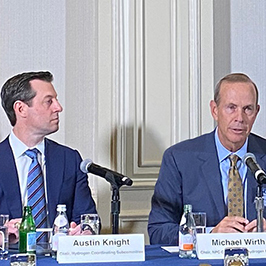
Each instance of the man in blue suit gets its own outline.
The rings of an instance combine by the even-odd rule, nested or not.
[[[247,232],[256,231],[256,211],[254,203],[256,195],[257,182],[249,169],[241,159],[248,152],[253,153],[262,169],[266,169],[266,140],[256,135],[250,133],[252,127],[260,108],[258,104],[258,90],[253,81],[246,75],[239,73],[234,73],[224,77],[216,86],[214,98],[210,103],[211,114],[217,123],[216,129],[212,132],[174,145],[166,150],[163,157],[160,171],[152,199],[152,207],[149,218],[148,229],[151,244],[167,244],[178,245],[178,232],[184,204],[191,204],[194,212],[207,212],[207,227],[212,233],[241,232]],[[237,216],[229,216],[227,204],[228,198],[228,173],[230,164],[228,156],[233,153],[239,157],[237,166],[242,180],[244,195],[243,217]],[[264,231],[266,226],[264,220]]]
[[[80,229],[77,225],[80,221],[80,215],[86,213],[96,213],[96,208],[88,184],[87,175],[81,172],[80,168],[80,164],[82,160],[80,155],[77,151],[65,146],[59,144],[46,138],[46,136],[59,130],[59,114],[63,109],[58,101],[56,92],[52,84],[53,77],[50,72],[29,72],[16,75],[11,78],[3,85],[1,93],[2,105],[13,127],[11,133],[0,145],[0,214],[9,214],[10,220],[8,226],[10,237],[10,242],[14,243],[18,241],[18,225],[21,219],[22,215],[23,206],[27,205],[27,176],[31,160],[25,153],[26,150],[36,148],[39,150],[38,159],[42,169],[44,177],[46,205],[46,212],[48,216],[48,226],[52,226],[55,218],[57,204],[66,204],[68,218],[71,223],[71,234],[79,234]]]

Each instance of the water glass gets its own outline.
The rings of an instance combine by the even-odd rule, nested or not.
[[[87,229],[88,230],[92,233],[91,234],[95,235],[99,234],[99,230],[100,222],[98,214],[82,214],[81,217],[81,234],[86,234]]]
[[[249,253],[247,248],[242,248],[236,247],[238,248],[225,248],[224,257],[224,266],[231,266],[235,265],[244,266],[248,266],[249,264]]]
[[[44,255],[48,256],[51,255],[52,249],[51,245],[52,241],[52,228],[37,228],[36,231],[36,238],[42,234],[43,236],[40,241],[37,241],[36,244],[36,254],[39,255]]]
[[[8,235],[8,231],[7,224],[9,220],[9,215],[4,214],[0,214],[0,259],[2,260],[4,260],[8,259],[8,242],[9,240]]]
[[[193,212],[193,217],[195,222],[196,228],[197,233],[206,233],[206,213],[204,212]]]

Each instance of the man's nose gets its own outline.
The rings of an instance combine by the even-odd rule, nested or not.
[[[243,118],[245,114],[244,110],[241,108],[237,108],[236,115],[236,120],[240,122],[243,122],[244,120],[244,118]]]
[[[55,102],[55,110],[58,112],[62,112],[63,110],[63,108],[57,99]]]

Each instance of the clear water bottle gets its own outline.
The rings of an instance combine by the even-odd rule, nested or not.
[[[192,205],[186,204],[188,205],[184,205],[184,212],[182,216],[179,228],[179,257],[184,258],[196,258],[196,228],[194,219],[192,213]]]
[[[69,224],[68,219],[66,213],[66,205],[62,204],[58,204],[60,205],[57,205],[57,213],[56,217],[54,221],[53,227],[52,246],[52,257],[56,259],[56,255],[58,247],[58,238],[61,236],[68,235],[69,231]]]

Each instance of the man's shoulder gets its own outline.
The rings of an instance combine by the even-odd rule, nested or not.
[[[0,143],[0,145],[4,145],[8,142],[9,134],[6,138],[5,136],[5,140],[4,138]]]
[[[175,144],[166,149],[164,153],[164,158],[173,157],[178,158],[182,158],[185,160],[188,158],[196,157],[201,156],[206,156],[210,157],[211,156],[215,156],[216,152],[215,142],[214,137],[214,130],[213,132],[201,135],[197,137],[190,139],[185,140]]]
[[[0,148],[1,146],[0,150],[4,152],[6,149],[11,149],[8,139],[8,135],[5,139],[0,142]]]
[[[48,138],[45,138],[45,147],[49,149],[55,149],[59,151],[69,152],[73,153],[71,152],[77,152],[76,150],[70,147],[59,143],[55,141]]]
[[[204,146],[206,149],[208,145],[209,147],[210,145],[214,147],[214,130],[213,132],[207,133],[194,138],[185,140],[177,143],[169,147],[167,150],[203,150]]]
[[[250,133],[249,138],[250,139],[254,139],[258,141],[260,141],[266,143],[266,138],[263,137],[254,133]]]
[[[249,136],[248,143],[248,151],[256,152],[258,153],[262,153],[266,154],[266,139],[260,136],[253,133],[252,132]]]

